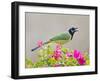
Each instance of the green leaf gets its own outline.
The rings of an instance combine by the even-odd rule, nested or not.
[[[25,67],[28,68],[32,68],[33,64],[32,60],[28,58],[26,58],[25,61]]]

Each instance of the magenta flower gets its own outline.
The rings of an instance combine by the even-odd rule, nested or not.
[[[72,57],[73,56],[72,53],[67,52],[66,55],[66,57]]]
[[[74,59],[75,57],[80,65],[84,65],[86,62],[84,58],[82,53],[80,51],[76,50],[74,50]]]
[[[78,60],[78,62],[80,65],[84,65],[86,62],[86,60],[82,57],[81,56]]]
[[[37,43],[37,44],[40,48],[43,44],[43,41],[39,40]]]
[[[56,50],[55,52],[54,50],[54,54],[53,57],[57,60],[59,60],[61,57],[61,51],[60,50]]]
[[[55,50],[55,54],[61,55],[62,51],[60,49],[56,49],[58,50]]]
[[[53,57],[57,60],[59,60],[61,57],[62,52],[60,46],[57,45],[55,50],[54,53]]]
[[[77,50],[74,50],[74,58],[79,59],[80,58],[81,52]]]

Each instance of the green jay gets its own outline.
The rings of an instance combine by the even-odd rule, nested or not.
[[[72,27],[65,32],[59,34],[53,37],[46,42],[43,43],[43,45],[53,42],[53,43],[57,43],[62,45],[66,43],[67,43],[72,40],[75,33],[75,32],[79,31],[77,29],[79,28]],[[37,49],[41,47],[39,46],[38,46],[34,48],[30,51],[35,51]]]

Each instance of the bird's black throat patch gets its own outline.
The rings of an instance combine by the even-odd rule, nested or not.
[[[74,31],[73,33],[70,29],[69,32],[70,36],[71,34],[71,40],[72,40],[74,33]]]

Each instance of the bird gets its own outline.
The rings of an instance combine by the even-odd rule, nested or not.
[[[51,38],[47,41],[42,44],[42,46],[52,42],[55,43],[63,45],[63,44],[67,43],[72,40],[75,33],[76,32],[78,31],[78,28],[74,27],[70,27],[68,30],[59,34],[54,36],[54,37]],[[30,50],[33,51],[34,51],[38,49],[39,48],[41,47],[39,46],[36,47],[32,49]]]

